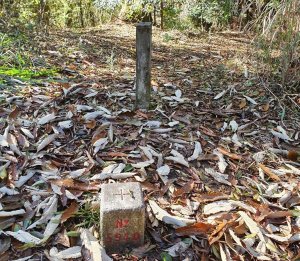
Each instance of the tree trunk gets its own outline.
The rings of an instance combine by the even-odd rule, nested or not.
[[[153,16],[153,24],[154,26],[158,23],[157,22],[156,19],[157,21],[156,14],[156,6],[154,3]]]
[[[37,30],[46,31],[44,32],[48,33],[48,29],[50,22],[50,9],[49,2],[46,0],[40,0],[39,3],[38,9],[37,26]]]
[[[82,1],[81,0],[79,1],[80,15],[80,21],[82,29],[84,26],[84,18],[83,16],[84,14],[82,5]]]
[[[43,26],[42,25],[44,21],[45,9],[46,4],[46,0],[40,0],[39,3],[38,19],[37,23],[39,26]]]
[[[74,7],[72,4],[70,4],[68,9],[66,13],[66,17],[65,24],[67,27],[71,27],[73,24],[73,16],[72,11]]]
[[[96,25],[95,12],[93,8],[93,3],[91,2],[90,1],[88,5],[89,19],[91,24],[94,28]]]
[[[161,0],[160,3],[160,9],[161,23],[160,25],[161,29],[164,29],[164,17],[163,13],[164,9],[164,5],[163,0]]]

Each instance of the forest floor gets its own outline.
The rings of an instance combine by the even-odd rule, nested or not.
[[[141,182],[146,202],[146,232],[145,245],[121,255],[115,254],[108,256],[101,250],[102,260],[215,260],[300,260],[300,156],[299,152],[300,132],[300,95],[268,81],[262,68],[256,74],[255,55],[250,36],[236,32],[205,34],[186,34],[174,31],[164,32],[153,28],[152,91],[151,109],[147,112],[134,110],[135,98],[134,82],[135,70],[135,26],[120,23],[82,31],[57,31],[12,42],[3,33],[1,45],[0,90],[0,260],[94,260],[101,247],[91,239],[99,236],[99,207],[98,196],[102,183],[136,181]],[[13,64],[20,63],[18,69],[7,69]],[[30,68],[24,69],[29,60]]]

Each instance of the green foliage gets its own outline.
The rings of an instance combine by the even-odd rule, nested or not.
[[[120,6],[120,11],[119,16],[126,21],[133,22],[137,22],[142,21],[149,18],[150,19],[151,12],[155,11],[154,10],[154,6],[156,5],[156,1],[138,0],[135,0],[131,1],[119,1],[123,3]]]
[[[203,26],[207,29],[208,26],[223,26],[228,24],[232,16],[233,6],[233,0],[198,0],[192,7],[190,12],[190,16],[192,21],[194,25],[199,26]]]
[[[171,257],[168,253],[164,252],[162,253],[161,254],[162,261],[172,261],[172,255]]]
[[[75,1],[57,0],[46,1],[38,0],[30,0],[28,1],[8,1],[3,5],[2,10],[0,4],[0,19],[5,20],[6,27],[16,27],[24,29],[32,29],[40,31],[42,29],[48,28],[49,26],[54,27],[71,27],[94,26],[101,20],[101,14],[94,4],[94,0],[73,0]]]
[[[26,69],[10,68],[0,67],[0,75],[15,77],[19,78],[23,80],[29,80],[35,78],[44,77],[53,76],[56,74],[56,70],[54,69],[44,69],[36,70]]]
[[[140,21],[143,15],[143,7],[140,5],[136,5],[132,6],[125,4],[126,5],[122,8],[124,13],[124,19],[127,21],[133,22],[137,22]]]
[[[174,36],[173,38],[170,34],[166,33],[164,33],[163,36],[163,40],[164,42],[168,42],[174,40]]]
[[[300,24],[299,15],[300,5],[300,1],[285,0],[281,1],[273,0],[268,3],[261,12],[255,22],[255,28],[257,29],[256,46],[258,49],[258,58],[261,64],[265,65],[265,69],[264,73],[270,73],[276,80],[279,76],[282,85],[287,85],[291,82],[299,81],[300,79],[298,72],[300,64],[296,62],[300,60],[300,31],[299,33]]]
[[[27,66],[31,66],[31,62],[30,58],[27,53],[27,51],[25,47],[28,43],[29,41],[27,37],[23,34],[17,33],[10,35],[2,33],[0,33],[0,66],[21,68]]]
[[[80,232],[76,231],[69,231],[66,233],[68,237],[79,237],[80,236]]]
[[[26,81],[43,77],[55,76],[56,72],[56,68],[47,68],[34,66],[31,56],[32,54],[32,47],[29,39],[25,34],[21,34],[19,31],[14,34],[7,35],[9,34],[0,33],[0,83],[5,83],[7,78],[17,78]]]
[[[185,22],[180,19],[181,9],[179,6],[172,5],[168,5],[164,8],[165,24],[165,28],[174,29],[186,29]]]
[[[77,224],[76,227],[80,227],[89,228],[93,226],[99,227],[100,221],[99,209],[92,206],[91,202],[88,202],[82,206],[81,207],[75,215],[79,219],[81,223]]]

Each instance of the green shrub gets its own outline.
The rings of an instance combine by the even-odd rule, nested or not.
[[[170,5],[169,5],[164,9],[165,23],[165,27],[168,28],[173,28],[180,29],[181,24],[179,20],[179,16],[181,11],[180,8]]]
[[[207,30],[212,26],[223,26],[228,24],[232,16],[233,6],[233,0],[198,0],[192,7],[190,11],[190,16],[191,20],[195,26],[199,26],[203,27]]]
[[[300,78],[298,73],[300,65],[299,61],[300,59],[300,21],[299,19],[300,1],[286,0],[281,1],[273,0],[268,3],[264,8],[255,23],[257,29],[256,45],[259,51],[259,59],[267,68],[272,75],[276,78],[280,77],[282,86],[287,85],[292,82],[299,82]]]
[[[54,69],[39,69],[41,70],[26,69],[10,68],[0,67],[0,75],[15,77],[19,78],[23,80],[29,80],[33,78],[45,77],[49,76],[53,76],[56,74],[56,70]]]
[[[0,33],[0,66],[9,67],[15,68],[14,67],[20,68],[33,65],[32,64],[31,60],[25,47],[29,44],[29,39],[23,34],[19,33],[21,32],[16,32],[16,33],[8,35],[9,34]]]
[[[137,6],[135,7],[131,6],[127,6],[126,10],[124,10],[125,14],[124,20],[127,21],[132,22],[136,22],[140,21],[143,15],[142,16],[143,11],[141,6]]]

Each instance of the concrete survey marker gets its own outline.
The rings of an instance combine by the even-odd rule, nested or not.
[[[103,184],[102,186],[100,208],[100,234],[102,246],[109,252],[116,252],[124,250],[126,248],[131,248],[139,246],[144,243],[145,217],[145,206],[141,187],[139,183],[135,182],[130,182],[128,183],[123,183]]]
[[[137,109],[144,109],[148,110],[150,106],[151,81],[151,63],[152,41],[152,24],[149,22],[142,22],[137,25],[136,30],[136,105]]]

